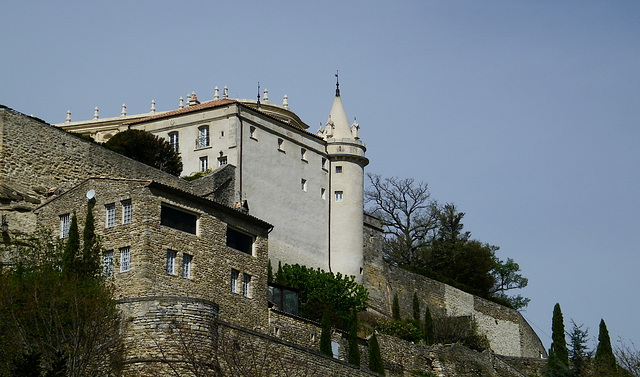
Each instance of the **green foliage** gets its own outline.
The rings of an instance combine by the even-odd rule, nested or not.
[[[78,261],[78,254],[80,247],[80,239],[77,219],[75,211],[71,216],[69,228],[69,232],[67,240],[64,247],[62,265],[62,269],[66,274],[75,273],[78,269],[79,266]]]
[[[591,353],[587,348],[586,344],[589,340],[588,333],[588,329],[583,330],[581,325],[578,326],[572,319],[572,329],[569,335],[570,342],[569,343],[569,357],[573,373],[577,376],[583,376],[591,358]]]
[[[521,309],[527,306],[530,300],[529,298],[525,298],[520,295],[513,296],[509,296],[504,292],[511,290],[525,288],[528,284],[528,279],[524,277],[520,274],[520,267],[513,259],[509,258],[504,262],[494,255],[493,260],[494,266],[492,272],[495,282],[494,286],[490,291],[491,295],[507,301],[512,308],[517,309]]]
[[[401,319],[400,312],[399,302],[397,293],[395,293],[393,298],[392,309],[392,318],[397,321],[399,321]]]
[[[119,332],[120,315],[110,289],[101,279],[78,273],[68,267],[82,261],[76,221],[74,235],[65,245],[49,235],[26,239],[22,244],[5,246],[0,252],[7,252],[16,263],[0,272],[0,353],[0,375],[36,375],[41,376],[70,375],[113,375],[118,373],[122,365],[123,355],[122,339]]]
[[[605,322],[601,319],[599,327],[598,343],[594,360],[595,372],[595,376],[615,376],[617,373],[617,366],[608,331]]]
[[[322,317],[321,326],[320,351],[323,354],[329,356],[333,355],[331,343],[331,318],[328,311],[325,310]]]
[[[425,311],[424,320],[424,327],[423,331],[425,343],[428,345],[430,345],[434,344],[434,335],[433,320],[429,307],[427,307]]]
[[[549,357],[547,361],[547,376],[570,376],[569,366],[568,351],[565,337],[564,324],[562,312],[559,304],[557,303],[554,307],[552,321],[552,343],[549,352]]]
[[[414,320],[419,322],[421,318],[420,305],[419,299],[417,293],[418,292],[414,292],[413,297],[413,318]]]
[[[403,321],[401,320],[395,320],[391,321],[387,320],[379,320],[375,330],[382,334],[394,336],[412,342],[419,342],[424,337],[421,331],[419,322],[412,320]]]
[[[179,176],[182,171],[183,167],[180,155],[172,148],[168,141],[145,131],[131,129],[116,134],[105,143],[105,147],[128,157],[146,164],[173,175]]]
[[[369,369],[373,372],[380,374],[384,376],[385,372],[382,358],[381,356],[379,344],[375,332],[369,340]]]
[[[354,312],[352,315],[351,322],[348,335],[348,362],[351,364],[359,367],[361,363],[361,355],[358,343],[358,318],[357,313]]]
[[[268,261],[267,270],[267,279],[268,283],[274,282],[273,281],[273,271],[271,263],[271,262],[270,258]]]
[[[93,213],[94,201],[89,201],[85,221],[85,226],[83,232],[82,257],[81,269],[78,272],[83,274],[88,277],[98,277],[100,273],[100,259],[101,247],[97,236],[95,233],[95,223]]]
[[[183,177],[184,180],[189,181],[193,181],[201,178],[211,173],[212,169],[209,168],[204,171],[199,171],[193,172],[187,176]]]
[[[358,313],[365,310],[368,293],[364,287],[356,282],[354,276],[344,276],[339,273],[332,273],[299,265],[280,265],[275,277],[276,283],[299,290],[300,315],[309,319],[320,321],[321,315],[327,311],[331,317],[333,325],[344,330],[348,329],[352,312]]]

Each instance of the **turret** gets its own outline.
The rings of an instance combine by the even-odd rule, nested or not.
[[[332,272],[339,272],[345,275],[353,275],[361,282],[363,260],[364,182],[364,168],[369,162],[365,155],[366,148],[358,135],[359,125],[355,122],[350,126],[340,95],[338,79],[336,86],[336,93],[325,129],[318,132],[327,141],[327,151],[330,163],[330,194],[331,192],[329,231],[329,265]]]

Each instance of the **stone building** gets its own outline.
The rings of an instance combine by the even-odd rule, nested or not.
[[[363,256],[362,241],[352,234],[362,234],[364,169],[368,163],[365,146],[359,137],[358,123],[349,124],[337,83],[336,92],[326,125],[316,133],[308,132],[309,127],[289,107],[286,95],[281,105],[270,102],[266,89],[262,100],[229,99],[225,88],[221,99],[217,87],[212,100],[200,102],[195,93],[190,94],[186,107],[181,100],[178,110],[137,115],[129,115],[101,120],[96,116],[93,120],[56,124],[62,129],[85,134],[102,141],[122,130],[131,129],[143,130],[166,139],[181,156],[185,175],[195,172],[206,172],[229,164],[235,167],[232,202],[240,202],[250,209],[251,214],[274,225],[270,238],[269,256],[272,264],[285,263],[297,263],[354,276],[361,280]]]
[[[410,313],[412,293],[418,292],[422,307],[429,306],[437,315],[473,317],[497,355],[539,360],[545,353],[540,341],[518,312],[477,298],[421,276],[391,268],[380,257],[381,230],[375,219],[363,216],[363,169],[367,162],[364,145],[359,138],[357,124],[349,125],[338,89],[327,122],[317,134],[308,133],[306,125],[283,102],[282,106],[263,101],[220,99],[200,103],[192,96],[187,106],[174,111],[68,123],[55,126],[0,106],[0,210],[10,229],[4,236],[33,232],[39,225],[55,231],[62,236],[67,217],[75,212],[81,225],[87,206],[92,204],[98,232],[103,236],[105,267],[114,279],[119,306],[129,321],[126,336],[132,350],[128,363],[131,374],[163,375],[160,358],[180,359],[181,355],[158,347],[158,338],[170,349],[176,329],[189,328],[189,337],[208,357],[214,352],[212,338],[219,334],[233,334],[247,342],[247,349],[257,353],[271,350],[292,365],[304,361],[303,369],[316,371],[316,375],[370,375],[365,366],[356,369],[344,362],[346,340],[340,332],[333,333],[338,359],[318,355],[320,325],[267,307],[266,261],[301,264],[357,275],[370,292],[370,310],[385,316],[391,316],[391,298],[398,293],[403,314]],[[101,140],[128,128],[142,129],[174,141],[185,161],[186,173],[200,168],[201,156],[215,162],[211,173],[191,183],[137,162],[65,132],[61,128],[89,133]],[[446,371],[438,375],[448,376],[447,367],[438,364],[443,352],[382,336],[381,346],[389,376],[410,375],[411,370]],[[201,128],[208,125],[208,146],[196,144],[202,139]],[[249,214],[233,208],[235,202],[248,202]],[[368,351],[367,340],[360,340],[364,361]],[[148,365],[154,365],[161,371],[152,373]],[[502,362],[489,356],[495,367]],[[348,250],[342,256],[333,248]]]

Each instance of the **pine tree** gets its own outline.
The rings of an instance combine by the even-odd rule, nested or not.
[[[570,374],[569,370],[568,351],[565,336],[563,317],[559,302],[554,307],[552,322],[552,342],[547,363],[547,375],[552,377],[569,376]]]
[[[395,295],[394,293],[392,308],[392,316],[394,320],[398,321],[401,319],[400,316],[400,310],[397,292]]]
[[[577,376],[582,376],[587,366],[588,361],[591,357],[591,352],[587,350],[587,343],[589,339],[588,332],[588,328],[584,330],[582,328],[583,325],[577,325],[572,319],[572,330],[569,335],[570,343],[569,357],[574,375]]]
[[[424,338],[427,345],[431,345],[434,344],[434,335],[433,320],[429,307],[427,307],[425,311],[424,322]]]
[[[615,376],[617,373],[617,368],[615,356],[614,356],[608,331],[605,322],[601,319],[599,329],[598,344],[594,360],[594,364],[596,372],[595,376]]]
[[[375,332],[370,339],[369,344],[369,369],[373,372],[380,374],[384,376],[385,372],[383,362],[381,357],[379,344]]]
[[[357,313],[353,311],[350,328],[348,335],[348,362],[351,364],[359,367],[361,363],[361,359],[360,348],[359,350],[357,331],[358,333],[358,320]]]
[[[417,293],[418,292],[414,292],[413,297],[413,319],[418,322],[420,321],[420,304]]]
[[[325,311],[322,318],[321,325],[320,351],[320,352],[328,356],[333,356],[333,353],[331,343],[331,321],[330,314],[326,311]]]

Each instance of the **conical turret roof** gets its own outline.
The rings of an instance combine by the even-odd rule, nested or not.
[[[333,138],[339,139],[346,138],[352,138],[351,128],[340,96],[338,92],[334,99],[332,107],[329,116],[328,123],[333,123]]]

